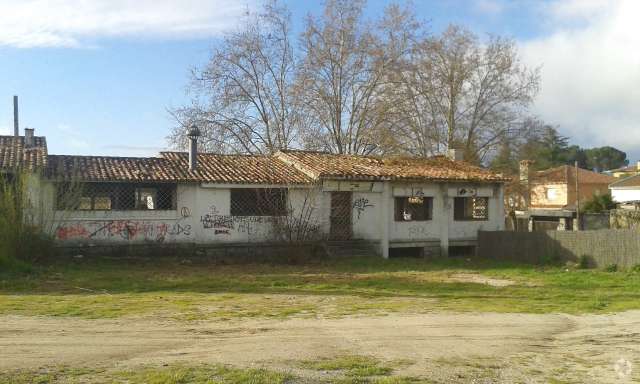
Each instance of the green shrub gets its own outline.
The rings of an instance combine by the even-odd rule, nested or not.
[[[5,271],[15,269],[21,270],[28,268],[28,264],[44,256],[52,247],[52,239],[42,231],[34,218],[34,208],[30,205],[27,189],[27,182],[28,174],[18,174],[4,175],[0,176],[0,265]]]
[[[636,273],[640,273],[640,264],[635,264],[630,270],[631,272]]]
[[[605,267],[605,271],[608,272],[614,272],[618,271],[618,265],[614,263],[615,264],[610,264]]]
[[[594,195],[591,200],[585,202],[582,208],[585,213],[598,213],[609,210],[614,209],[616,205],[612,198],[610,194],[606,194],[602,195]]]

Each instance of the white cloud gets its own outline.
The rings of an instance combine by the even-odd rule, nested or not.
[[[0,45],[23,48],[40,47],[74,47],[91,45],[91,39],[115,37],[176,38],[215,36],[228,29],[234,27],[240,17],[255,6],[257,0],[54,0],[0,0]]]
[[[501,1],[495,0],[476,0],[474,5],[477,10],[483,13],[492,15],[496,15],[501,13],[504,9],[504,5]]]
[[[640,156],[640,49],[640,23],[636,20],[640,12],[640,1],[624,0],[616,2],[587,1],[556,2],[547,7],[548,16],[556,22],[557,28],[548,36],[524,42],[522,51],[525,61],[532,66],[542,65],[542,88],[534,109],[546,121],[559,125],[563,133],[570,136],[574,142],[584,145],[612,145]]]

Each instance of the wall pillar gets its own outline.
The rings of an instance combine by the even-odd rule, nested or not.
[[[390,182],[388,181],[383,182],[383,189],[380,213],[381,211],[380,236],[381,240],[380,243],[380,253],[383,258],[388,259],[389,257],[389,225],[393,212],[393,204],[392,187]]]
[[[449,226],[452,219],[453,214],[451,209],[451,205],[449,201],[448,188],[448,184],[443,182],[440,186],[441,202],[441,206],[442,212],[440,216],[441,217],[440,224],[440,239],[441,257],[445,257],[445,258],[449,256]]]
[[[557,230],[561,231],[565,231],[567,228],[567,219],[562,217],[560,218],[559,219],[559,224],[557,228]]]

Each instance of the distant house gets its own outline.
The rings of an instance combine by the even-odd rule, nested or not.
[[[530,173],[527,169],[521,169],[521,180],[527,187],[528,209],[520,215],[530,220],[530,230],[541,229],[554,229],[565,230],[574,229],[573,221],[576,215],[576,203],[579,199],[580,204],[593,198],[594,195],[603,195],[609,193],[609,185],[616,180],[614,177],[584,169],[578,168],[577,172],[574,166],[563,165],[545,170]],[[522,162],[521,167],[529,165]],[[576,176],[577,178],[577,192],[576,189]]]
[[[611,170],[606,172],[608,173],[615,177],[619,179],[625,178],[639,174],[640,174],[640,162],[639,160],[636,164],[632,164],[627,166],[616,169]]]
[[[162,152],[156,157],[126,157],[55,155],[48,154],[45,137],[36,137],[31,129],[22,136],[0,136],[0,169],[7,173],[20,169],[30,170],[35,179],[31,187],[41,206],[54,221],[50,227],[58,245],[88,246],[146,244],[186,244],[240,246],[269,244],[293,236],[343,242],[357,240],[373,243],[381,256],[387,257],[392,248],[415,248],[419,250],[446,254],[451,246],[475,246],[478,230],[501,230],[504,226],[503,187],[506,177],[458,160],[455,150],[448,157],[438,156],[427,159],[342,155],[307,151],[282,151],[270,156],[197,153],[194,133],[189,152]],[[77,195],[69,194],[75,187]]]
[[[634,209],[640,209],[640,174],[636,174],[636,175],[624,178],[614,182],[609,185],[613,201],[620,205],[621,208]]]

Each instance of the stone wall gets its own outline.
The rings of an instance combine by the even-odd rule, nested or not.
[[[564,231],[524,232],[496,231],[484,231],[479,233],[478,240],[478,255],[482,258],[530,263],[544,263],[552,261],[569,261],[578,262],[582,256],[587,257],[591,265],[595,267],[605,267],[614,263],[621,268],[629,268],[640,264],[640,233],[632,230],[612,230]]]

